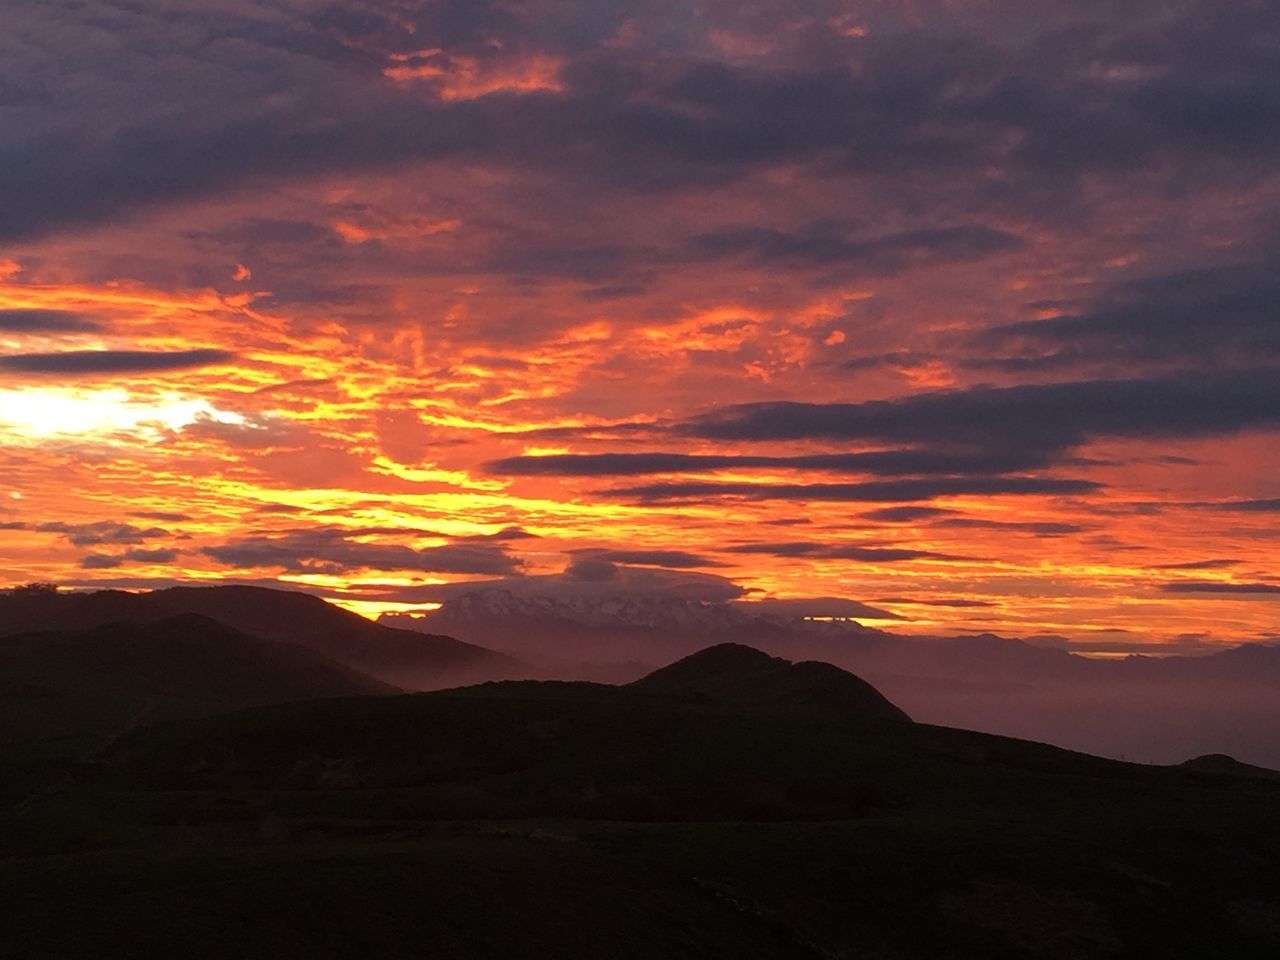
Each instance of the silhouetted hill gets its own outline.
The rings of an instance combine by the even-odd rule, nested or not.
[[[116,591],[88,593],[20,591],[0,595],[0,636],[50,630],[81,630],[113,623],[149,623],[183,614],[198,614],[253,636],[303,646],[345,665],[398,686],[416,689],[436,689],[485,680],[528,675],[528,668],[511,657],[444,636],[390,629],[301,592],[242,586],[173,588],[138,594]]]
[[[1005,782],[1047,797],[1075,778],[1141,783],[1173,774],[989,735],[916,725],[861,680],[825,663],[790,664],[741,645],[721,645],[695,654],[624,688],[580,682],[502,682],[395,698],[351,698],[280,705],[136,732],[120,743],[111,756],[116,775],[166,789],[340,790],[386,788],[424,790],[414,803],[443,817],[583,816],[610,819],[819,819],[860,816],[874,809],[946,795],[981,797]]]
[[[46,631],[83,630],[112,623],[139,622],[163,618],[164,614],[146,595],[110,590],[87,593],[23,590],[0,593],[0,636],[5,636]]]
[[[397,689],[298,646],[251,636],[200,615],[185,614],[143,624],[115,623],[75,632],[44,632],[0,639],[0,658],[5,664],[4,680],[58,695],[92,692],[123,692],[169,698],[198,700],[240,706],[311,698],[397,693]]]
[[[768,705],[805,705],[839,709],[851,715],[876,719],[909,721],[909,717],[859,677],[830,664],[814,661],[795,663],[768,655],[749,646],[727,643],[708,648],[661,669],[631,684],[634,688],[673,696],[703,698],[717,702]]]
[[[308,594],[245,586],[204,588],[177,587],[153,592],[148,598],[166,611],[203,614],[257,636],[298,644],[396,685],[422,690],[528,675],[528,668],[514,658],[446,636],[387,628]]]
[[[1219,754],[1209,754],[1181,763],[1182,768],[1193,772],[1217,776],[1241,777],[1246,779],[1280,781],[1280,771],[1255,766],[1243,763],[1227,755]]]

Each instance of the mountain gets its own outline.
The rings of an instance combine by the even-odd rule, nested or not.
[[[247,586],[230,586],[211,588],[178,587],[153,592],[147,597],[164,611],[203,614],[254,635],[300,645],[398,686],[419,690],[436,689],[493,679],[528,676],[528,668],[512,657],[447,636],[394,629],[373,622],[308,594]]]
[[[434,689],[491,679],[528,675],[528,668],[511,657],[448,637],[386,628],[306,593],[245,586],[182,587],[139,593],[108,591],[85,593],[23,590],[0,594],[0,636],[38,631],[86,629],[113,623],[150,623],[188,613],[207,617],[248,635],[298,645],[391,684],[414,689]]]
[[[750,643],[782,656],[823,657],[853,642],[869,646],[894,639],[888,635],[850,621],[835,623],[807,620],[793,612],[767,608],[762,604],[722,602],[651,596],[601,596],[522,594],[503,587],[482,587],[449,597],[440,608],[425,614],[383,614],[378,621],[382,625],[418,631],[447,633],[494,649],[503,650],[542,667],[546,674],[567,678],[625,682],[639,678],[657,666],[720,642]]]
[[[701,698],[714,702],[784,706],[806,706],[834,708],[853,716],[878,720],[909,721],[909,717],[885,698],[873,687],[853,674],[827,663],[812,661],[793,663],[740,644],[722,644],[702,650],[630,684],[635,689],[675,696]]]
[[[960,637],[921,637],[886,633],[846,619],[806,619],[797,605],[599,596],[544,596],[488,586],[449,597],[440,609],[422,616],[388,615],[379,622],[415,630],[440,631],[492,648],[509,651],[538,666],[541,676],[623,683],[634,681],[660,665],[716,643],[745,643],[778,658],[827,661],[864,679],[917,721],[1047,742],[1095,754],[1171,765],[1194,753],[1230,753],[1252,764],[1280,769],[1280,645],[1250,645],[1194,656],[1093,659],[1050,646],[986,633]]]

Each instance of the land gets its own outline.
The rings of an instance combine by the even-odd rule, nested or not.
[[[1273,772],[1213,756],[1170,767],[1121,763],[1025,741],[914,722],[866,681],[829,665],[782,661],[740,644],[718,645],[627,685],[522,680],[408,694],[317,652],[189,611],[166,617],[25,633],[0,639],[5,731],[0,744],[0,958],[93,957],[967,957],[1269,957],[1280,948],[1280,787]]]

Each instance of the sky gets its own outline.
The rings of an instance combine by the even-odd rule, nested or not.
[[[1205,649],[1280,635],[1280,6],[1268,1],[798,0],[759,3],[525,0],[0,0],[0,584],[41,580],[78,588],[192,582],[287,582],[371,614],[440,603],[462,581],[700,600],[807,600],[817,613],[872,610],[866,624],[917,634],[1058,635],[1096,651]]]

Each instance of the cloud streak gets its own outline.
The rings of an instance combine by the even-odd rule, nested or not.
[[[14,354],[0,357],[0,373],[40,375],[91,375],[136,374],[175,371],[229,363],[235,359],[233,353],[215,349],[194,349],[168,352],[148,351],[95,350],[48,353]]]

